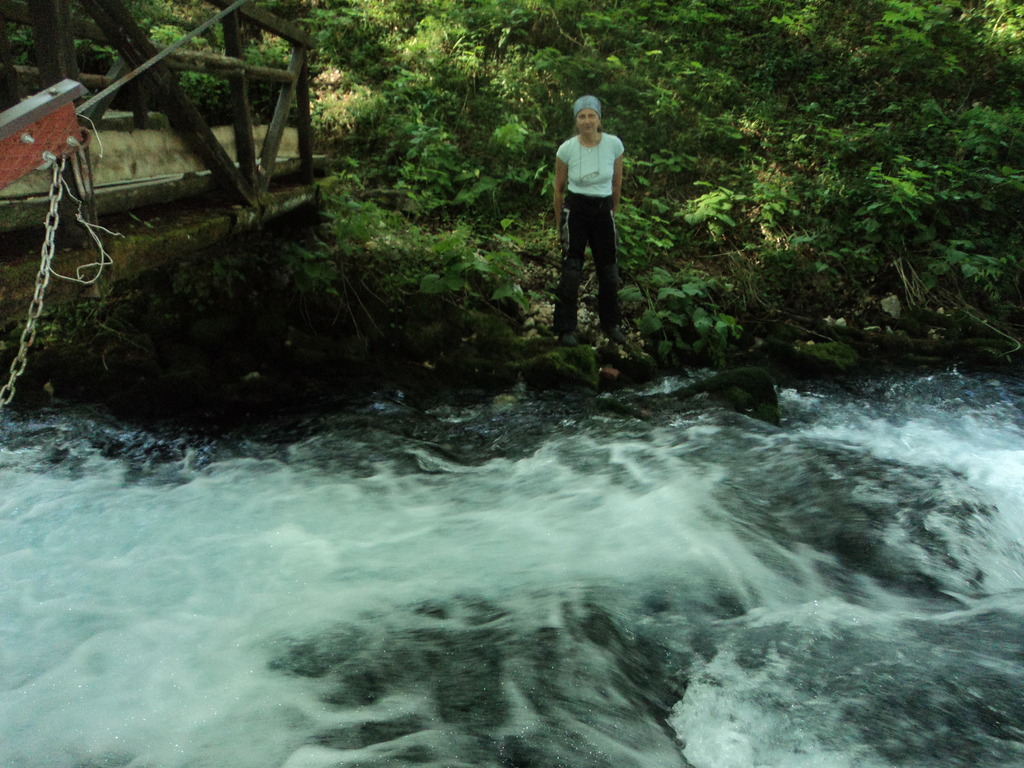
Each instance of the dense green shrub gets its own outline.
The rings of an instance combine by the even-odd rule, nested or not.
[[[401,215],[332,203],[332,219],[377,217],[373,225],[416,241],[438,238],[417,252],[415,289],[469,291],[477,278],[516,272],[513,244],[498,258],[477,258],[497,235],[532,242],[550,225],[551,174],[555,147],[573,131],[569,105],[582,92],[594,92],[606,102],[605,129],[623,137],[627,148],[624,202],[618,218],[624,271],[636,289],[633,322],[659,341],[664,355],[697,352],[718,359],[739,331],[731,317],[758,311],[815,311],[835,305],[864,306],[873,297],[895,291],[910,305],[956,301],[996,307],[1018,301],[1024,242],[1019,224],[1024,206],[1024,10],[1011,0],[940,3],[929,0],[773,0],[694,0],[684,3],[635,0],[277,0],[268,5],[316,35],[314,119],[322,146],[351,161],[362,186],[402,196]],[[140,4],[154,20],[169,24],[165,1]]]

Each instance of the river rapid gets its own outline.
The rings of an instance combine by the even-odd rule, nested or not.
[[[0,414],[0,766],[6,768],[380,768],[391,766],[543,768],[1020,768],[1024,762],[1024,378],[952,372],[814,385],[779,392],[784,422],[778,429],[706,403],[679,400],[683,377],[619,395],[616,409],[606,397],[514,391],[422,403],[395,392],[288,413],[228,434],[212,436],[165,424],[142,428],[79,409]]]

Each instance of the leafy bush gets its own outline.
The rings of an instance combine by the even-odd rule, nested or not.
[[[776,302],[787,311],[898,290],[913,304],[947,299],[1013,301],[1024,255],[1016,214],[1024,205],[1023,78],[1024,11],[1008,0],[989,0],[952,6],[914,0],[858,0],[840,5],[808,0],[703,0],[692,3],[511,0],[354,0],[331,4],[278,0],[290,14],[303,15],[318,39],[316,124],[338,154],[359,158],[358,174],[365,186],[400,191],[414,203],[412,240],[458,231],[467,243],[491,242],[505,219],[548,228],[554,148],[573,130],[568,107],[579,92],[594,92],[606,102],[605,129],[623,136],[627,149],[624,201],[618,216],[622,266],[644,297],[645,327],[679,328],[682,345],[708,338],[706,348],[720,352],[736,335],[712,299],[726,283],[689,294],[704,278],[690,266],[699,258],[742,285],[729,297],[737,310]],[[462,291],[490,268],[485,247],[424,246],[417,287]],[[398,217],[384,226],[393,233],[406,225]]]
[[[688,269],[671,272],[660,267],[653,270],[650,277],[650,292],[645,296],[639,287],[626,291],[623,298],[627,302],[639,301],[647,305],[636,324],[643,335],[656,341],[658,356],[666,363],[682,363],[698,361],[721,364],[732,341],[740,337],[742,330],[734,317],[721,311],[714,298],[714,294],[729,291],[732,286]]]
[[[362,188],[401,194],[414,205],[401,214],[340,194],[327,202],[331,225],[319,249],[335,266],[337,279],[362,271],[376,274],[393,299],[426,289],[471,301],[494,301],[501,291],[517,301],[522,243],[549,234],[554,150],[573,130],[569,106],[579,93],[593,92],[605,102],[604,128],[623,137],[627,149],[624,200],[617,217],[621,263],[632,285],[630,312],[666,358],[720,360],[740,333],[733,315],[743,312],[830,311],[837,305],[865,306],[873,296],[897,291],[909,303],[987,302],[991,307],[1018,302],[1024,244],[1018,213],[1024,208],[1024,47],[1024,11],[1012,0],[987,0],[953,5],[915,0],[777,0],[701,0],[686,3],[555,0],[347,0],[343,3],[276,0],[274,4],[317,36],[315,124],[332,155],[356,159],[352,176]],[[326,262],[298,254],[294,268],[314,281],[333,279]],[[147,0],[155,24],[175,24],[165,0]],[[269,60],[282,53],[267,45],[256,52]]]
[[[447,295],[463,307],[509,301],[522,307],[526,300],[520,286],[522,266],[508,239],[495,241],[497,248],[483,249],[467,226],[427,231],[396,211],[384,209],[374,202],[355,200],[352,178],[339,177],[333,190],[325,195],[323,208],[327,221],[314,248],[297,247],[286,256],[296,288],[339,296],[352,294],[345,284],[357,284],[365,290],[372,290],[383,304],[399,311],[411,295],[418,293]]]

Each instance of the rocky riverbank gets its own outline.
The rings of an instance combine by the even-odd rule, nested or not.
[[[142,419],[236,420],[293,404],[359,391],[396,389],[424,394],[452,388],[500,391],[520,382],[537,389],[585,388],[598,393],[648,381],[667,370],[656,357],[657,339],[643,338],[628,321],[629,344],[613,345],[599,333],[584,296],[579,348],[561,348],[547,328],[551,305],[542,301],[525,312],[516,306],[467,307],[443,294],[414,294],[403,307],[386,306],[367,283],[350,279],[344,295],[323,296],[293,290],[294,275],[266,269],[276,260],[214,261],[207,258],[190,266],[153,270],[101,298],[66,303],[44,316],[24,374],[18,382],[14,407],[35,408],[63,401],[100,404],[123,418]],[[906,309],[891,295],[853,322],[831,316],[739,318],[745,333],[720,368],[761,368],[759,375],[731,375],[696,388],[739,410],[772,422],[779,419],[767,382],[912,367],[1004,366],[1021,358],[1020,340],[973,310]],[[5,372],[19,347],[20,324],[5,329],[0,357]],[[282,246],[279,242],[246,238],[235,246],[245,256]],[[706,368],[709,361],[694,355],[691,365]]]

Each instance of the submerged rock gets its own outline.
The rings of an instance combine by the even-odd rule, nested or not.
[[[756,367],[745,367],[723,371],[680,391],[680,397],[687,398],[703,393],[708,393],[725,405],[738,412],[775,425],[780,424],[780,410],[774,380],[766,370]]]
[[[328,707],[344,710],[346,725],[322,729],[304,749],[339,761],[357,759],[360,766],[406,765],[497,767],[563,765],[575,768],[682,768],[687,764],[665,720],[681,692],[669,688],[668,650],[621,628],[607,608],[589,596],[543,594],[511,609],[483,599],[462,598],[415,607],[403,616],[382,617],[364,630],[347,628],[291,644],[270,666],[280,672],[320,680],[321,698]]]
[[[521,369],[524,381],[531,386],[540,389],[566,389],[580,387],[596,390],[599,385],[599,373],[596,353],[593,347],[584,344],[574,347],[554,347],[524,362]]]
[[[788,362],[800,372],[810,375],[823,375],[849,373],[857,366],[859,359],[857,351],[849,344],[839,341],[828,342],[805,342],[793,344],[787,351]]]

